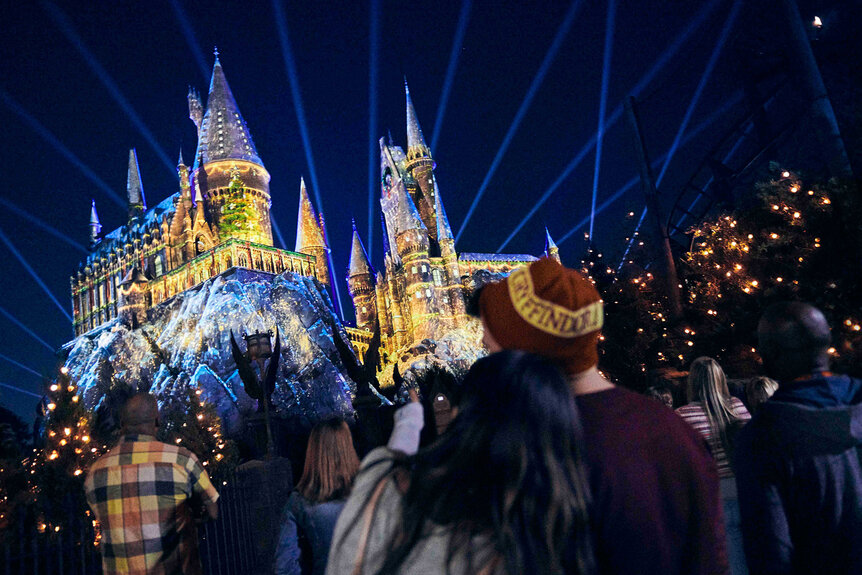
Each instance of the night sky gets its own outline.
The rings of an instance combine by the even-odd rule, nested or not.
[[[613,21],[607,79],[606,120],[638,85],[644,134],[653,160],[670,148],[725,29],[726,47],[717,57],[661,186],[662,198],[672,198],[719,135],[744,114],[732,47],[747,33],[779,41],[782,32],[766,10],[735,10],[732,0],[692,1],[545,2],[381,2],[379,17],[376,132],[370,135],[372,2],[291,2],[281,4],[298,83],[291,86],[272,2],[159,0],[122,2],[4,2],[0,12],[5,37],[0,45],[0,165],[4,181],[0,195],[0,230],[67,313],[71,311],[68,279],[86,253],[26,219],[33,216],[84,247],[87,243],[90,202],[95,199],[105,234],[123,223],[128,150],[136,147],[149,207],[178,191],[175,166],[180,147],[188,164],[193,160],[197,135],[185,99],[190,85],[207,94],[216,45],[228,81],[271,179],[272,214],[289,250],[294,247],[300,175],[320,196],[347,319],[353,319],[344,279],[353,217],[376,266],[381,262],[377,139],[390,130],[395,143],[406,147],[404,81],[406,76],[422,129],[437,163],[436,176],[453,231],[457,234],[516,116],[522,119],[457,244],[458,251],[496,252],[541,196],[558,180],[556,190],[502,251],[539,254],[544,246],[544,225],[558,241],[563,262],[576,265],[584,249],[594,185],[599,206],[639,173],[630,127],[624,114],[604,132],[600,171],[595,179],[595,148],[587,148],[580,163],[564,178],[560,176],[596,134],[600,116],[607,23]],[[72,339],[71,323],[5,243],[0,243],[0,355],[0,382],[40,394],[43,380],[7,358],[39,373],[49,374],[59,362],[51,350]],[[595,218],[593,239],[610,259],[619,258],[633,223],[623,216],[644,206],[640,186],[634,186]],[[30,420],[36,398],[2,386],[0,403]],[[646,83],[643,77],[701,13],[701,23]],[[368,241],[369,152],[373,154],[374,209],[372,241]],[[310,149],[305,149],[292,88],[301,95]],[[451,59],[455,64],[447,106],[440,106]],[[805,2],[801,10],[806,21],[823,8],[822,3]],[[466,23],[460,49],[451,56],[460,21]],[[47,344],[43,345],[13,321],[8,313]],[[532,86],[536,87],[529,107],[520,108]],[[558,34],[568,16],[571,27]],[[553,45],[556,57],[545,59]]]

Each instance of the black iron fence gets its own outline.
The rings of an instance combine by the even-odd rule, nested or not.
[[[285,466],[263,464],[238,471],[217,487],[220,493],[218,519],[199,526],[199,549],[205,575],[257,574],[270,572],[273,546],[279,530],[278,517],[292,485],[289,463]],[[25,515],[18,516],[4,524],[0,539],[0,575],[98,575],[102,573],[100,549],[96,527],[92,519],[77,512],[59,526],[49,526]]]

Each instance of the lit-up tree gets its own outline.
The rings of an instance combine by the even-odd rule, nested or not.
[[[256,213],[250,196],[246,194],[243,183],[239,176],[238,171],[233,171],[227,193],[228,199],[222,207],[219,229],[220,239],[223,240],[229,237],[244,237],[256,224]]]
[[[184,447],[196,455],[214,482],[222,482],[235,467],[238,459],[238,451],[234,442],[224,437],[221,420],[213,405],[203,399],[201,390],[187,386],[182,392],[170,395],[163,399],[160,409],[160,417],[159,440]]]

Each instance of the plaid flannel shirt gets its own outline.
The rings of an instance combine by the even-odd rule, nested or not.
[[[127,575],[200,574],[201,566],[197,550],[197,532],[193,519],[202,513],[205,502],[216,502],[218,494],[196,456],[182,447],[163,443],[148,435],[126,435],[116,446],[92,465],[85,483],[87,500],[102,528],[102,554],[104,575],[120,574]]]

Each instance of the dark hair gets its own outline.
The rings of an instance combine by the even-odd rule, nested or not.
[[[319,423],[314,426],[309,437],[304,466],[303,473],[296,487],[297,491],[308,501],[318,503],[344,498],[350,493],[353,481],[359,469],[359,460],[353,445],[349,427],[343,420],[331,419]]]
[[[576,406],[565,377],[551,362],[526,352],[507,350],[476,361],[466,376],[457,417],[437,441],[414,456],[396,462],[395,471],[406,470],[411,477],[380,574],[397,573],[415,545],[422,539],[427,521],[447,527],[451,532],[446,565],[450,565],[457,553],[464,552],[469,573],[481,569],[474,561],[499,561],[508,573],[593,572],[594,566],[588,523],[589,492],[584,468],[582,438]],[[488,537],[488,547],[477,549],[474,545],[476,535]]]

